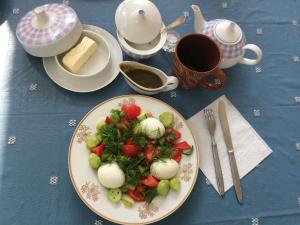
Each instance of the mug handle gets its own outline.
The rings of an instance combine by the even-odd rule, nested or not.
[[[200,86],[206,88],[215,90],[219,89],[224,86],[226,80],[226,76],[224,72],[221,69],[217,68],[216,69],[212,71],[209,75],[210,76],[212,76],[220,80],[220,83],[213,83],[204,78],[199,85]]]
[[[168,76],[167,81],[167,86],[161,91],[169,91],[177,88],[179,83],[178,79],[176,78],[178,77],[172,76]]]
[[[254,65],[258,63],[262,58],[263,52],[262,54],[262,50],[256,45],[252,44],[248,44],[243,47],[244,52],[245,54],[245,50],[249,50],[253,51],[256,55],[256,59],[242,58],[242,61],[241,59],[240,63],[248,65]]]

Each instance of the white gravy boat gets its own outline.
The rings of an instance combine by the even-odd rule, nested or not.
[[[127,83],[132,89],[141,94],[148,95],[152,95],[160,93],[158,92],[163,92],[172,90],[177,88],[178,84],[178,80],[176,77],[172,76],[168,76],[162,71],[154,67],[148,66],[147,65],[132,61],[124,61],[119,64],[120,73],[121,72]],[[126,74],[126,70],[130,70],[128,69],[140,69],[149,71],[153,73],[158,76],[161,80],[163,85],[157,88],[149,88],[142,86],[133,80]]]

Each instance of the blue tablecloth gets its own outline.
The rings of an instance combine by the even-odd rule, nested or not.
[[[242,206],[237,203],[233,188],[227,192],[224,199],[220,199],[213,187],[205,182],[205,178],[201,172],[192,194],[181,208],[158,224],[212,225],[252,224],[293,225],[300,224],[300,60],[300,0],[287,1],[255,0],[250,1],[234,0],[198,0],[153,0],[161,12],[164,21],[168,23],[177,17],[192,4],[200,4],[206,19],[221,18],[231,19],[239,23],[246,35],[248,43],[254,43],[260,46],[265,54],[260,64],[253,66],[238,65],[225,71],[228,76],[228,81],[225,87],[217,92],[198,88],[190,91],[179,90],[159,94],[155,96],[171,105],[188,118],[221,95],[225,94],[235,105],[273,150],[273,154],[242,180],[244,190],[245,202]],[[134,93],[120,76],[108,86],[96,92],[85,94],[73,93],[63,89],[52,82],[45,73],[41,59],[30,56],[25,53],[15,36],[16,24],[26,12],[36,6],[53,1],[41,0],[1,0],[0,5],[0,143],[0,225],[83,225],[107,225],[111,223],[97,216],[84,205],[75,192],[69,178],[67,161],[68,145],[76,124],[92,106],[113,96]],[[121,1],[113,0],[70,0],[69,4],[77,11],[82,23],[97,25],[109,31],[115,36],[114,13],[116,8]],[[162,51],[144,63],[158,67],[170,75],[171,71],[172,54]],[[177,30],[182,34],[192,32],[193,22],[191,18]]]

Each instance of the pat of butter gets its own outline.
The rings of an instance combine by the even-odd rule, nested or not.
[[[79,44],[72,49],[67,53],[65,55],[62,60],[62,61],[64,65],[70,72],[74,73],[78,73],[82,67],[89,59],[95,52],[97,48],[97,43],[93,40],[85,36]]]

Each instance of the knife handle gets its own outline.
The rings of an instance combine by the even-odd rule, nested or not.
[[[229,159],[231,170],[233,181],[233,182],[235,189],[236,196],[238,200],[238,201],[241,205],[243,202],[243,197],[241,184],[239,175],[237,166],[236,161],[233,150],[229,151],[228,150]]]
[[[216,177],[218,189],[221,197],[223,197],[224,193],[224,183],[223,176],[220,163],[218,151],[216,142],[213,139],[212,141],[212,149],[214,165]]]

